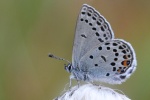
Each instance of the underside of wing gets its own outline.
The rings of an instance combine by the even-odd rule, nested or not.
[[[82,72],[87,72],[87,75],[89,75],[90,80],[104,81],[105,82],[113,84],[119,84],[124,81],[135,71],[137,63],[136,62],[136,58],[135,53],[131,45],[127,42],[121,39],[115,39],[108,41],[102,44],[103,45],[98,45],[81,58],[80,63],[79,61],[80,70],[84,71]]]
[[[82,57],[89,51],[94,47],[97,45],[100,45],[107,41],[108,41],[114,38],[114,34],[109,24],[103,16],[97,11],[92,7],[85,4],[86,5],[83,5],[77,21],[76,29],[75,34],[75,38],[74,42],[73,49],[72,63],[74,67],[79,66],[77,65],[81,58]]]

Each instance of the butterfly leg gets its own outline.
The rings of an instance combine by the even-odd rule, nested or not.
[[[80,82],[81,81],[77,80],[78,85],[78,89],[80,86]]]
[[[71,74],[70,77],[70,81],[69,88],[71,88],[72,84],[72,79],[76,79],[75,76],[76,78],[75,74]]]
[[[72,80],[73,76],[71,75],[70,77],[69,88],[71,88],[72,82]]]

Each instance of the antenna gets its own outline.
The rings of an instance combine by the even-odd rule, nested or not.
[[[67,62],[70,63],[69,61],[63,58],[58,57],[50,53],[49,52],[48,57],[57,59],[58,60],[62,60]]]

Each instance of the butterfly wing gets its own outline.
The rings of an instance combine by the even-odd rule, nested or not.
[[[79,65],[82,71],[87,73],[89,80],[106,82],[108,83],[115,84],[119,84],[123,82],[135,71],[137,63],[136,62],[135,52],[134,51],[130,43],[127,42],[121,39],[115,39],[108,41],[102,44],[103,45],[98,45],[83,56],[80,61]]]
[[[74,44],[73,49],[72,59],[72,63],[73,67],[77,67],[79,62],[82,57],[89,51],[94,47],[101,44],[114,38],[114,34],[109,24],[103,16],[97,11],[92,7],[85,4],[82,7],[81,11],[78,18],[76,27],[75,36]]]

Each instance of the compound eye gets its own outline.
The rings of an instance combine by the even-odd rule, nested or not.
[[[69,65],[65,66],[65,70],[69,72],[73,71],[72,70],[72,64],[67,64]]]
[[[70,72],[71,68],[71,65],[68,65],[68,69]]]

